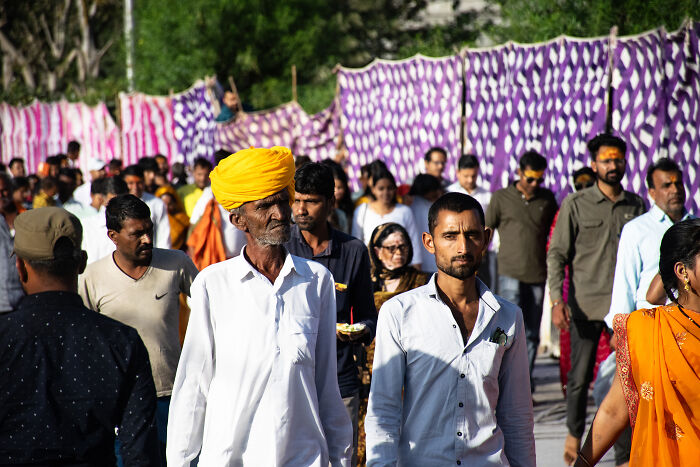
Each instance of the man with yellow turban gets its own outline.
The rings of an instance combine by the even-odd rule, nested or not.
[[[289,148],[274,147],[242,150],[221,161],[210,175],[212,191],[217,201],[230,212],[230,222],[246,235],[247,243],[240,255],[205,268],[192,285],[192,311],[173,391],[168,429],[167,461],[169,466],[186,467],[199,454],[199,465],[350,466],[353,429],[341,398],[336,377],[335,294],[333,277],[328,270],[316,262],[291,255],[282,246],[290,237],[291,207],[294,191],[294,160]]]

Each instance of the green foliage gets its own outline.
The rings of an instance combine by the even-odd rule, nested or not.
[[[638,34],[664,25],[668,31],[677,29],[687,17],[700,18],[700,2],[696,0],[487,0],[490,4],[499,8],[502,21],[490,29],[490,33],[499,43],[511,40],[524,43],[536,42],[548,40],[563,34],[579,37],[588,37],[608,35],[613,26],[618,26],[618,36]]]

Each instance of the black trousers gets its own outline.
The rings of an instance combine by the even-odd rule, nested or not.
[[[572,320],[570,328],[571,356],[571,368],[568,373],[567,392],[567,427],[571,435],[578,438],[582,438],[585,430],[588,390],[593,379],[593,374],[599,340],[602,332],[606,331],[607,327],[604,321],[588,320]],[[616,466],[628,462],[631,445],[631,430],[629,426],[620,436],[615,444],[615,456]]]

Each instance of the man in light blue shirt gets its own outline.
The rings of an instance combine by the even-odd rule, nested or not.
[[[396,296],[385,303],[379,316],[368,412],[365,422],[368,466],[436,466],[440,465],[535,466],[535,446],[527,351],[522,313],[518,307],[493,294],[475,275],[492,233],[484,224],[483,209],[473,197],[459,193],[448,193],[437,200],[429,210],[429,233],[423,233],[423,246],[435,256],[438,271],[427,285]]]
[[[662,158],[652,164],[648,170],[646,178],[650,196],[655,203],[648,212],[627,223],[621,233],[618,249],[610,309],[604,321],[611,330],[614,316],[621,313],[630,313],[637,309],[655,307],[646,300],[648,289],[659,268],[659,249],[662,238],[667,229],[677,222],[692,217],[685,209],[686,193],[683,184],[681,171],[676,163],[666,158]]]

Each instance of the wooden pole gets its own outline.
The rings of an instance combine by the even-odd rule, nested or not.
[[[297,103],[297,78],[296,65],[292,65],[291,69],[292,77],[292,100]]]
[[[608,76],[608,87],[605,100],[606,110],[606,114],[605,133],[611,133],[613,129],[613,114],[614,110],[613,101],[613,89],[614,67],[614,56],[617,43],[617,38],[618,30],[617,26],[613,26],[610,31],[608,43],[608,65],[609,69]]]

